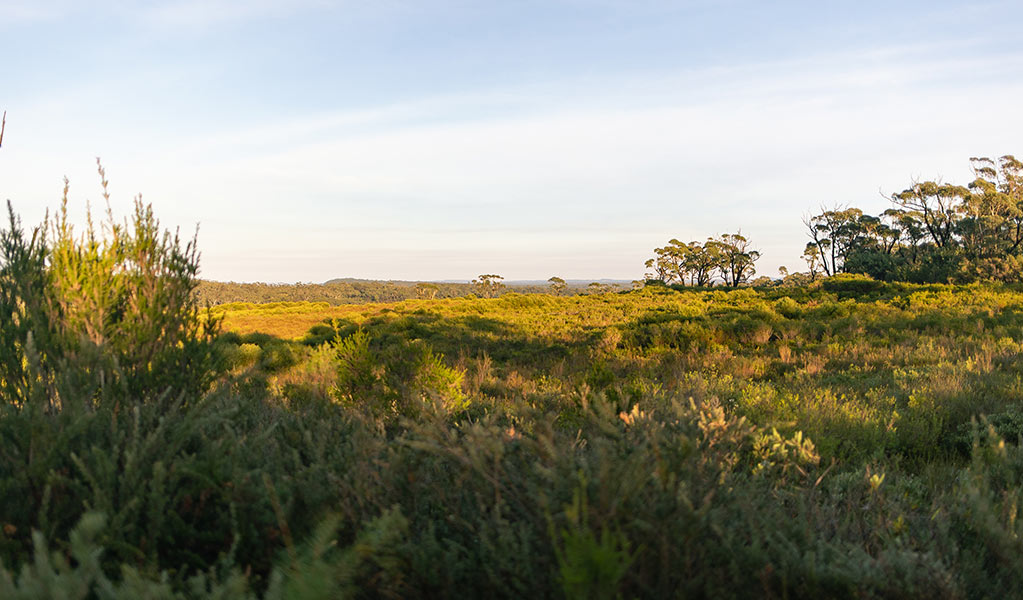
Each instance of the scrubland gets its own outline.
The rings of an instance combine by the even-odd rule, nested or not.
[[[797,288],[679,289],[655,285],[627,292],[570,296],[506,294],[494,299],[460,298],[335,307],[323,303],[229,304],[203,311],[194,296],[198,259],[193,247],[163,233],[141,205],[130,227],[111,229],[112,239],[76,234],[59,218],[42,237],[22,230],[14,217],[0,240],[0,507],[0,598],[307,598],[376,597],[1017,598],[1023,589],[1023,451],[1022,292],[1007,285],[908,285],[842,275]]]

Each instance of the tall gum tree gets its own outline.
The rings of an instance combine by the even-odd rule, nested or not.
[[[755,273],[755,263],[760,257],[760,252],[752,248],[752,243],[739,232],[732,234],[723,234],[716,240],[711,241],[718,247],[719,257],[718,269],[725,284],[734,287],[747,282]]]

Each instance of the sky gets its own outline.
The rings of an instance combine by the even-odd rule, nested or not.
[[[198,234],[203,278],[226,281],[319,282],[338,277],[419,280],[469,279],[490,272],[512,279],[639,279],[655,246],[741,231],[761,252],[758,275],[806,269],[799,257],[807,240],[802,218],[825,207],[854,206],[875,214],[891,206],[884,196],[907,188],[916,178],[968,183],[970,157],[1023,153],[1023,48],[1018,43],[1023,3],[943,1],[581,0],[173,0],[0,0],[0,109],[8,112],[0,159],[0,200],[9,200],[28,226],[59,205],[65,175],[71,183],[69,210],[82,223],[87,208],[104,209],[95,162],[100,157],[109,177],[113,213],[127,216],[137,195],[152,206],[164,227]]]

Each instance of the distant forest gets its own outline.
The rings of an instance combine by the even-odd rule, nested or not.
[[[425,299],[465,297],[472,294],[482,297],[493,297],[509,292],[525,294],[534,293],[550,293],[563,294],[592,293],[624,289],[613,284],[593,283],[587,285],[568,282],[555,277],[549,285],[530,285],[502,284],[497,276],[485,275],[469,283],[444,283],[393,281],[351,280],[332,280],[322,284],[312,283],[280,284],[220,282],[204,280],[199,282],[196,291],[200,305],[217,305],[235,302],[264,303],[289,301],[327,302],[333,305],[394,302],[412,299]]]

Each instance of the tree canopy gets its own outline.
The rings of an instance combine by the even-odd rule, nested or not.
[[[723,234],[717,238],[709,238],[703,243],[695,241],[684,243],[676,239],[670,240],[666,246],[654,249],[654,257],[646,261],[645,267],[652,270],[645,275],[647,279],[669,284],[700,286],[710,286],[717,277],[732,288],[748,282],[755,273],[754,263],[760,258],[760,253],[751,247],[751,242],[739,232],[734,234]]]
[[[865,214],[858,208],[821,208],[821,213],[803,218],[810,240],[803,256],[814,280],[819,269],[827,276],[845,272],[867,274],[877,279],[921,282],[1021,281],[1023,243],[1023,164],[1010,154],[996,159],[984,157],[970,159],[975,180],[965,186],[937,181],[912,181],[908,188],[888,196],[893,206],[876,216]]]

